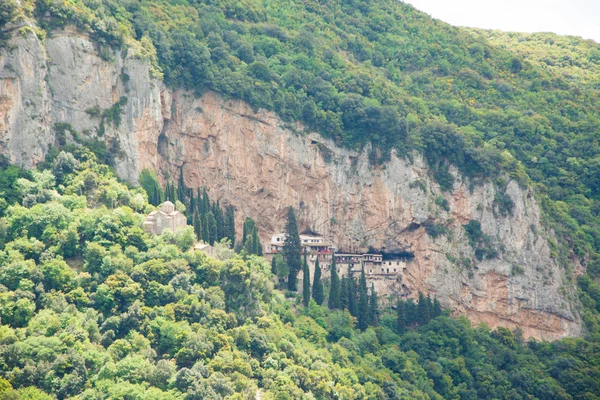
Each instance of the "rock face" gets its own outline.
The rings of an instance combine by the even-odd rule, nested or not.
[[[484,322],[491,327],[521,328],[526,337],[553,339],[581,334],[581,320],[575,310],[574,286],[566,279],[564,270],[552,257],[547,238],[551,236],[540,223],[540,210],[531,191],[509,180],[504,191],[514,205],[512,212],[503,215],[494,203],[497,189],[494,184],[471,185],[456,172],[453,191],[442,193],[419,154],[395,155],[383,166],[371,167],[366,153],[344,149],[297,124],[290,126],[268,111],[254,110],[242,101],[225,99],[210,92],[198,98],[183,90],[172,91],[151,77],[148,64],[132,55],[116,53],[102,59],[92,41],[73,30],[54,32],[42,43],[29,30],[12,38],[13,49],[0,52],[0,151],[15,162],[30,166],[42,160],[50,145],[66,139],[57,134],[56,123],[66,124],[84,138],[100,138],[110,144],[116,139],[121,144],[117,172],[126,180],[135,182],[141,168],[152,168],[175,179],[182,173],[188,187],[209,187],[212,196],[235,206],[239,225],[247,215],[257,220],[263,241],[282,229],[287,206],[296,206],[301,227],[318,231],[346,251],[365,251],[370,247],[387,252],[408,251],[415,256],[395,278],[373,280],[382,293],[414,297],[420,291],[434,295],[457,315],[465,315],[474,323]],[[463,226],[473,220],[479,221],[486,248],[494,253],[486,258],[473,249],[484,245],[471,243]],[[121,123],[102,121],[98,113],[113,106],[125,96]],[[444,226],[443,233],[435,238],[428,231]]]

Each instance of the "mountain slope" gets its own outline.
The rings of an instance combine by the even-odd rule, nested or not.
[[[94,2],[24,1],[20,10],[25,20],[7,27],[24,35],[14,37],[20,66],[5,66],[9,79],[5,79],[3,105],[9,123],[3,134],[3,147],[15,162],[29,163],[41,160],[49,143],[57,143],[79,135],[90,141],[103,135],[114,152],[118,151],[118,137],[123,156],[117,167],[122,176],[134,181],[143,162],[156,167],[162,162],[159,150],[162,145],[176,161],[185,148],[170,148],[168,135],[173,110],[165,108],[174,89],[161,90],[159,81],[163,74],[168,86],[203,92],[208,88],[246,101],[253,106],[273,110],[292,126],[297,119],[345,148],[367,148],[369,164],[385,168],[393,150],[402,157],[413,158],[413,148],[422,153],[438,186],[430,194],[452,197],[463,180],[471,185],[491,180],[499,193],[504,193],[510,177],[523,186],[533,179],[548,224],[561,240],[555,241],[552,234],[542,233],[567,280],[582,267],[594,274],[598,271],[598,190],[597,89],[592,78],[572,81],[553,70],[546,70],[519,54],[495,45],[483,36],[436,21],[406,5],[390,1],[368,2],[263,2],[109,1]],[[30,87],[12,85],[16,76],[33,77]],[[597,65],[596,44],[587,43],[590,65]],[[494,204],[509,210],[512,199],[500,194]],[[163,171],[175,176],[186,159],[181,159]],[[90,42],[69,26],[74,23],[94,40]],[[184,136],[195,132],[193,117],[188,128],[176,133]],[[40,42],[47,33],[49,44],[32,44],[35,32]],[[46,68],[45,51],[55,55]],[[137,94],[122,104],[118,99],[128,97],[128,90]],[[12,99],[26,98],[27,104],[11,104]],[[435,224],[449,224],[449,219],[434,219]],[[29,22],[34,16],[42,30]],[[359,223],[371,228],[364,217]],[[24,37],[33,47],[28,50]]]
[[[264,242],[281,229],[288,205],[298,208],[301,228],[311,228],[329,237],[343,251],[367,251],[372,248],[390,253],[405,252],[414,256],[404,270],[373,280],[381,294],[416,297],[419,291],[437,295],[442,304],[476,323],[485,322],[491,326],[520,327],[526,337],[552,339],[581,334],[581,324],[574,288],[563,268],[553,258],[549,240],[553,238],[541,225],[539,208],[530,191],[511,179],[501,189],[490,183],[473,185],[453,167],[446,172],[452,181],[444,191],[434,179],[425,160],[416,152],[412,162],[393,155],[383,167],[372,166],[367,152],[344,149],[314,133],[305,132],[301,124],[295,127],[266,111],[255,112],[246,102],[225,99],[212,92],[197,98],[184,90],[172,91],[150,77],[149,63],[115,53],[115,62],[101,60],[89,39],[71,30],[55,30],[41,46],[31,34],[13,41],[22,52],[15,52],[4,60],[14,66],[13,104],[6,115],[18,122],[10,126],[9,144],[25,143],[23,159],[31,149],[41,149],[49,143],[81,143],[98,147],[98,130],[110,147],[109,152],[120,151],[114,166],[123,177],[135,180],[140,169],[151,168],[173,178],[182,174],[187,187],[207,187],[213,196],[237,208],[238,228],[248,216],[257,221]],[[20,106],[22,99],[39,98],[40,87],[47,97],[46,109]],[[39,120],[46,122],[45,135],[40,135]],[[120,124],[112,120],[117,107]],[[468,226],[479,227],[470,237]],[[40,55],[33,61],[27,61],[30,54]],[[128,97],[124,105],[117,99]]]
[[[559,41],[564,49],[577,54],[579,68],[588,71],[582,79],[573,78],[565,67],[542,68],[531,53],[498,44],[484,35],[433,20],[409,6],[393,1],[361,2],[297,2],[268,1],[222,2],[114,1],[66,3],[62,0],[29,2],[29,13],[35,14],[46,31],[72,22],[90,33],[106,52],[108,46],[124,46],[153,64],[153,76],[164,74],[167,84],[202,91],[207,88],[247,101],[254,106],[274,110],[285,120],[299,120],[340,144],[352,147],[373,143],[373,163],[386,160],[392,147],[404,153],[415,147],[423,152],[441,180],[445,175],[441,162],[450,161],[466,175],[477,178],[496,177],[503,169],[522,181],[527,181],[525,170],[534,181],[543,184],[537,193],[548,195],[550,201],[543,204],[556,230],[560,231],[578,257],[587,260],[586,254],[594,255],[586,262],[596,271],[600,236],[597,222],[599,189],[598,100],[598,44],[576,40]],[[553,201],[566,201],[566,215]],[[545,47],[536,46],[538,53],[550,54]]]
[[[24,203],[0,209],[0,318],[0,399],[106,399],[125,398],[133,400],[210,399],[383,399],[501,398],[522,399],[594,399],[598,389],[598,345],[581,339],[568,339],[554,344],[533,342],[525,345],[521,336],[506,329],[471,328],[467,321],[440,316],[421,326],[399,329],[394,313],[383,310],[380,323],[362,332],[354,329],[355,319],[346,311],[330,311],[313,302],[305,309],[298,298],[287,299],[274,289],[268,263],[261,257],[235,254],[224,246],[218,246],[219,260],[188,249],[194,242],[192,229],[150,237],[139,226],[146,212],[152,210],[142,189],[131,189],[119,182],[105,165],[97,163],[95,155],[85,148],[72,146],[73,154],[63,152],[49,157],[43,169],[11,174],[12,194]],[[1,176],[16,167],[0,165]]]

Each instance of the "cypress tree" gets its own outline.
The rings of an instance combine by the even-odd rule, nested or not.
[[[301,254],[302,252],[301,243],[298,231],[297,223],[293,207],[289,207],[285,227],[285,243],[284,241],[282,252],[290,271],[288,278],[288,290],[293,291],[297,291],[297,274],[301,267]]]
[[[318,256],[315,263],[315,271],[312,290],[312,296],[315,301],[318,305],[322,305],[324,298],[324,291],[323,284],[321,281],[321,271]]]
[[[242,244],[245,245],[247,241],[249,236],[253,234],[255,226],[255,224],[254,220],[248,217],[247,216],[244,222],[243,229]]]
[[[349,309],[349,296],[348,281],[347,277],[342,277],[341,279],[340,290],[340,298],[339,309],[343,310],[345,309]]]
[[[399,300],[396,307],[397,315],[396,323],[397,331],[398,334],[402,334],[406,332],[407,324],[408,326],[407,319],[406,308],[406,304],[403,300]]]
[[[429,314],[429,319],[430,321],[433,317],[433,302],[429,293],[426,298],[426,301]]]
[[[271,263],[271,271],[273,275],[277,275],[277,267],[276,262],[277,264],[276,257],[273,257]]]
[[[219,200],[217,200],[217,202],[213,204],[213,213],[215,217],[217,225],[217,236],[216,234],[217,241],[219,241],[225,237],[225,221],[222,209],[221,209]]]
[[[200,216],[202,232],[202,240],[207,243],[209,242],[209,235],[207,221],[207,214],[204,214],[202,217],[202,214],[199,214]]]
[[[189,207],[188,212],[192,213],[190,214],[192,215],[197,211],[196,208],[196,200],[194,196],[194,192],[193,189],[190,189],[189,192]]]
[[[202,218],[201,218],[196,210],[193,214],[193,225],[196,236],[198,241],[204,240],[202,234],[203,236]]]
[[[205,204],[204,206],[207,211],[207,213],[210,211],[211,207],[211,202],[210,197],[208,192],[205,187],[204,192],[205,199],[204,200]]]
[[[434,297],[433,304],[432,318],[435,318],[442,315],[443,313],[441,305],[437,298],[438,297]]]
[[[152,200],[151,204],[155,205],[156,206],[160,205],[163,201],[164,195],[163,191],[161,187],[156,180],[153,184],[154,189],[153,192]]]
[[[153,205],[157,206],[161,203],[160,196],[162,189],[154,171],[147,169],[143,169],[139,176],[139,182],[140,186],[144,189],[148,197],[148,202]]]
[[[303,266],[303,303],[305,307],[309,307],[308,306],[310,299],[310,273],[307,261],[306,252],[304,253]]]
[[[406,326],[409,327],[413,325],[418,322],[418,320],[417,305],[415,304],[413,299],[409,299],[405,302],[406,322]]]
[[[235,245],[235,219],[234,210],[233,206],[229,205],[226,209],[226,214],[225,218],[227,230],[226,231],[226,236],[229,241],[230,241],[232,249]]]
[[[242,245],[242,249],[248,254],[252,254],[262,256],[262,247],[255,222],[250,218],[246,218],[244,225],[244,234],[243,236],[245,239]]]
[[[201,217],[204,217],[204,214],[202,208],[202,193],[200,188],[198,186],[196,196],[195,206],[198,212]]]
[[[361,274],[359,281],[358,296],[359,294],[358,309],[358,326],[363,332],[368,327],[369,317],[368,291],[367,286],[366,278],[363,265],[362,269]]]
[[[374,287],[374,285],[372,282],[371,288],[371,292],[369,300],[369,319],[368,323],[372,326],[377,326],[379,322],[379,318],[378,297]]]
[[[157,188],[155,183],[153,183],[152,187],[151,192],[148,193],[148,202],[151,204],[156,206]]]
[[[156,206],[162,203],[164,195],[162,189],[158,184],[159,183],[155,183],[154,186],[154,187],[156,191],[154,195],[154,205]]]
[[[430,310],[429,305],[425,297],[422,292],[419,292],[417,309],[418,313],[417,322],[423,325],[429,322],[431,318]]]
[[[258,232],[258,230],[256,226],[255,226],[253,231],[253,235],[252,235],[254,247],[253,254],[255,254],[259,256],[263,256],[262,246]]]
[[[335,254],[333,252],[332,255],[331,275],[330,282],[330,289],[328,301],[328,309],[335,309],[339,308],[340,300],[340,282],[337,270],[335,258]]]
[[[256,248],[254,232],[254,227],[252,227],[248,233],[247,233],[245,242],[244,243],[242,249],[248,254],[255,254]]]
[[[357,288],[355,279],[351,276],[347,278],[347,287],[346,294],[347,298],[348,310],[352,316],[357,317],[358,315],[357,292]]]
[[[202,199],[200,202],[200,213],[203,215],[207,215],[210,210],[210,200],[209,196],[205,187],[203,189]]]
[[[178,180],[177,193],[177,197],[181,202],[185,204],[186,202],[186,192],[187,192],[184,180],[183,168],[180,168],[179,181]]]
[[[209,211],[206,215],[205,222],[205,230],[206,236],[204,236],[204,240],[208,242],[211,246],[215,243],[217,227],[215,218],[212,212]]]
[[[157,206],[158,204],[156,200],[158,196],[157,188],[157,184],[155,183],[153,183],[152,189],[152,193],[148,195],[150,204]]]
[[[175,204],[177,200],[175,186],[173,183],[168,183],[168,190],[169,196],[168,200]]]

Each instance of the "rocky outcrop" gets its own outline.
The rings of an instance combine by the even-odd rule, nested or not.
[[[512,212],[503,215],[495,205],[497,187],[490,183],[472,185],[453,170],[456,182],[452,191],[443,193],[432,178],[424,160],[417,154],[394,154],[384,166],[370,166],[367,153],[340,148],[320,135],[305,130],[300,124],[286,124],[269,111],[255,110],[242,101],[227,99],[210,92],[198,98],[183,90],[171,91],[150,76],[149,65],[132,54],[113,53],[102,58],[91,40],[73,30],[54,32],[41,43],[30,30],[13,37],[11,50],[3,50],[0,56],[0,151],[19,163],[31,166],[42,159],[49,146],[60,140],[55,123],[67,124],[83,138],[100,137],[108,142],[118,139],[121,150],[116,170],[124,178],[134,183],[141,168],[153,168],[174,179],[182,172],[188,187],[209,187],[212,197],[234,205],[239,224],[246,215],[257,220],[263,240],[281,229],[287,206],[297,207],[300,225],[324,234],[345,250],[365,251],[370,247],[390,252],[409,251],[415,256],[395,278],[373,280],[380,292],[414,297],[419,291],[437,296],[444,306],[470,318],[473,323],[483,322],[491,326],[520,327],[527,337],[550,339],[581,334],[581,322],[574,308],[574,290],[562,267],[553,259],[547,240],[548,234],[540,223],[540,210],[531,191],[509,180],[504,191],[514,205]],[[491,257],[477,256],[463,226],[473,219],[479,221]],[[104,130],[97,112],[110,108],[125,96],[121,123],[104,121]],[[434,238],[425,227],[435,224],[443,233]]]

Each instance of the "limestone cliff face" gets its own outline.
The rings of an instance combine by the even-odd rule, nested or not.
[[[345,250],[365,251],[370,247],[390,252],[404,250],[414,253],[414,260],[392,278],[373,280],[379,291],[397,295],[414,296],[420,291],[438,296],[444,306],[470,318],[473,323],[484,322],[491,326],[520,327],[527,337],[550,339],[581,334],[581,321],[576,312],[573,285],[566,280],[564,269],[553,259],[546,238],[550,236],[540,223],[540,210],[531,191],[511,181],[505,189],[515,206],[512,214],[502,215],[494,205],[497,188],[490,183],[473,187],[454,170],[455,184],[450,194],[441,191],[420,155],[394,155],[385,166],[371,167],[366,153],[344,149],[299,125],[289,126],[267,111],[255,110],[241,101],[225,99],[212,92],[197,98],[184,90],[172,91],[150,77],[148,64],[131,54],[112,54],[107,61],[99,56],[94,45],[85,35],[70,30],[55,32],[42,43],[30,31],[12,38],[13,50],[0,52],[0,151],[16,162],[29,166],[41,160],[50,145],[58,140],[54,126],[58,122],[68,123],[84,137],[97,137],[100,121],[90,110],[111,108],[123,95],[127,97],[120,125],[107,123],[102,137],[109,141],[118,138],[121,149],[117,170],[122,177],[134,182],[140,170],[147,167],[176,178],[182,170],[188,187],[209,187],[212,196],[235,206],[238,224],[248,215],[257,221],[264,241],[281,229],[287,206],[297,207],[301,227],[317,230]],[[462,225],[477,219],[497,257],[478,260]],[[449,232],[434,239],[425,231],[428,224],[445,225]],[[449,212],[441,207],[441,198],[447,200]]]
[[[118,140],[123,154],[117,166],[118,173],[125,179],[136,181],[138,174],[138,137],[144,136],[144,131],[161,131],[163,118],[160,106],[160,82],[152,82],[147,63],[132,56],[128,57],[120,53],[109,53],[103,59],[99,54],[97,46],[86,36],[73,29],[54,32],[42,42],[26,24],[13,36],[9,48],[0,50],[0,151],[14,162],[30,166],[42,161],[50,145],[58,145],[56,123],[67,123],[78,132],[83,140],[99,137],[107,141]],[[121,123],[105,122],[105,133],[99,133],[101,118],[94,110],[103,111],[115,105],[122,96],[129,100],[123,110]]]

